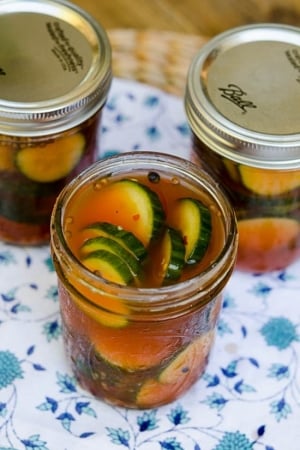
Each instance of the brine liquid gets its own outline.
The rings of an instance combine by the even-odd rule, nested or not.
[[[94,162],[97,157],[97,144],[96,139],[98,126],[101,114],[99,113],[92,118],[85,122],[75,129],[53,136],[49,135],[42,138],[32,138],[0,136],[0,239],[9,243],[23,245],[33,245],[48,244],[50,235],[50,217],[56,198],[64,186],[73,178]],[[47,180],[47,171],[61,170],[63,153],[72,152],[72,148],[63,148],[64,140],[76,134],[80,134],[83,144],[81,157],[68,173],[52,181]],[[37,149],[36,160],[32,162],[32,169],[41,180],[33,179],[24,173],[18,162],[18,155],[25,148]],[[49,164],[43,165],[39,159],[43,157],[44,151],[48,152]],[[38,154],[41,148],[40,158]]]
[[[244,271],[263,272],[283,269],[300,257],[300,169],[289,171],[258,169],[246,167],[249,176],[247,180],[243,179],[244,166],[222,157],[213,151],[209,149],[194,136],[194,150],[193,155],[194,163],[198,163],[214,177],[223,186],[229,197],[235,210],[238,223],[239,241],[236,267]]]
[[[112,223],[132,232],[139,237],[139,225],[138,211],[128,205],[128,199],[120,192],[118,197],[107,202],[105,195],[105,188],[111,181],[109,177],[94,182],[76,193],[71,199],[64,215],[64,230],[66,239],[71,249],[77,258],[80,258],[80,248],[86,238],[91,237],[88,231],[84,231],[85,227],[95,222],[107,222]],[[120,176],[120,179],[129,178],[139,181],[157,193],[161,202],[166,215],[165,223],[168,224],[168,218],[177,200],[183,197],[191,197],[201,200],[210,210],[212,222],[212,234],[208,248],[203,258],[197,265],[186,265],[182,272],[182,276],[177,282],[194,276],[209,266],[219,255],[224,245],[225,239],[224,225],[217,205],[203,192],[190,189],[186,184],[181,183],[178,178],[171,178],[163,174],[156,174],[158,181],[153,182],[149,181],[149,172]],[[157,265],[148,261],[146,265],[147,269],[139,287],[157,287],[160,282],[156,275]],[[151,259],[156,262],[155,253],[155,242],[151,242]],[[114,176],[114,181],[118,180]]]
[[[122,286],[118,296],[82,285],[77,281],[80,275],[72,272],[59,277],[59,292],[66,350],[74,373],[82,386],[98,397],[111,403],[132,408],[149,408],[168,403],[184,393],[201,375],[205,369],[214,339],[216,324],[221,306],[221,293],[210,290],[208,300],[203,305],[186,309],[177,313],[175,307],[171,316],[162,313],[154,321],[151,312],[151,302],[149,302],[149,313],[144,311],[141,318],[131,308],[131,304],[122,297]],[[104,221],[116,223],[124,227],[128,227],[133,231],[132,224],[138,223],[138,217],[126,208],[126,198],[118,201],[118,212],[114,202],[105,203],[105,186],[111,182],[110,177],[92,182],[72,195],[63,216],[63,228],[65,237],[74,255],[80,259],[79,249],[87,235],[82,231],[88,225],[94,222]],[[208,195],[200,191],[193,190],[178,180],[160,172],[154,182],[150,182],[147,171],[135,174],[130,174],[130,178],[138,180],[157,192],[165,210],[167,220],[169,212],[178,198],[185,197],[199,198],[210,209],[212,218],[212,234],[210,244],[202,261],[191,268],[184,269],[181,279],[188,278],[205,269],[217,258],[224,245],[225,233],[220,211]],[[143,282],[147,288],[156,286],[155,268],[149,261],[146,265],[150,272]],[[129,176],[120,174],[121,179]],[[124,208],[119,209],[122,202]],[[57,264],[58,274],[60,269]]]

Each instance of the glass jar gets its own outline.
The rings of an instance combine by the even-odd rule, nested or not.
[[[61,0],[11,0],[0,3],[0,112],[0,239],[12,244],[33,245],[48,243],[50,235],[49,225],[51,212],[56,197],[65,184],[97,159],[98,151],[97,139],[102,109],[106,100],[111,81],[111,49],[106,33],[98,23],[84,11],[71,3]]]
[[[54,207],[51,224],[51,245],[54,264],[57,274],[66,355],[80,384],[97,397],[110,403],[131,408],[150,408],[170,402],[185,392],[202,374],[206,366],[213,343],[217,319],[220,311],[223,291],[234,267],[237,243],[235,214],[226,197],[209,175],[188,161],[169,155],[141,151],[116,156],[99,161],[76,178],[61,192]],[[191,198],[202,204],[211,218],[208,245],[200,260],[182,266],[175,261],[181,250],[172,243],[172,257],[167,258],[169,247],[164,238],[172,220],[172,213],[178,198]],[[103,247],[97,245],[104,235],[118,241],[133,232],[134,243],[131,248],[138,261],[138,269],[133,282],[108,278],[106,268],[102,266]],[[145,230],[153,212],[148,203],[149,197],[155,208],[155,224],[160,223],[159,231],[149,237]],[[104,224],[114,227],[112,234],[103,234]],[[202,239],[208,225],[202,222]],[[128,255],[125,263],[131,264],[132,255]],[[182,238],[183,248],[189,239]],[[93,266],[85,265],[88,260]]]
[[[193,139],[193,149],[192,160],[205,168],[223,185],[235,209],[238,221],[239,241],[237,268],[248,271],[263,272],[283,269],[300,257],[300,83],[300,28],[271,24],[257,24],[229,30],[215,37],[200,50],[192,62],[187,77],[185,100],[185,107]]]

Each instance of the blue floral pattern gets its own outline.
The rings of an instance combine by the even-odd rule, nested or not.
[[[226,289],[217,331],[217,338],[205,373],[189,392],[176,402],[157,409],[138,411],[111,406],[95,399],[78,385],[64,358],[56,279],[48,247],[36,248],[19,248],[0,243],[0,450],[143,450],[298,450],[299,443],[300,403],[300,261],[285,270],[262,275],[235,272]],[[115,79],[103,117],[101,157],[116,153],[138,149],[160,150],[188,157],[190,140],[181,100],[147,86]]]

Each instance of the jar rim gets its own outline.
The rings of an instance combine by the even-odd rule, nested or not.
[[[74,179],[61,192],[54,207],[51,220],[52,247],[54,256],[64,251],[64,259],[83,273],[87,284],[104,287],[112,294],[121,289],[119,285],[105,280],[89,271],[74,255],[66,242],[62,228],[64,210],[63,203],[73,197],[70,191],[74,189],[78,190],[88,178],[89,182],[95,176],[103,176],[112,175],[120,170],[128,174],[125,170],[138,161],[135,171],[144,168],[143,164],[151,164],[151,170],[161,170],[162,165],[187,178],[205,186],[206,191],[218,206],[224,218],[227,226],[225,244],[215,260],[204,270],[199,274],[189,279],[170,285],[153,288],[145,288],[125,286],[121,286],[122,295],[126,300],[134,302],[141,308],[147,298],[147,306],[158,310],[162,307],[174,306],[174,297],[183,305],[182,290],[186,291],[187,295],[203,291],[203,295],[212,289],[211,277],[215,279],[215,287],[219,293],[233,268],[237,241],[237,230],[235,213],[224,191],[219,185],[209,174],[192,163],[177,156],[158,152],[136,151],[113,156],[96,162]],[[222,270],[226,264],[227,258],[233,258],[227,270]],[[186,304],[192,302],[188,297]],[[56,232],[58,239],[53,238]],[[204,300],[203,305],[209,302]]]
[[[11,49],[4,49],[1,61],[3,87],[0,91],[0,133],[5,135],[24,136],[41,136],[64,131],[80,124],[96,113],[105,104],[112,79],[111,64],[111,47],[106,31],[91,15],[76,5],[64,0],[11,0],[0,3],[0,20],[2,35],[8,35]],[[16,27],[20,29],[19,33],[13,32]],[[27,30],[25,38],[21,33]]]
[[[189,124],[193,132],[204,144],[217,153],[238,163],[264,168],[277,169],[300,169],[300,128],[295,118],[292,129],[288,128],[288,119],[276,112],[274,104],[275,89],[285,84],[287,78],[293,77],[294,82],[291,86],[291,96],[298,91],[300,77],[292,63],[284,54],[284,49],[296,48],[300,55],[299,39],[300,35],[298,27],[280,24],[262,23],[236,27],[219,34],[207,42],[198,52],[192,61],[188,71],[185,94],[185,108]],[[274,82],[274,92],[269,101],[263,81],[267,80],[269,73],[268,62],[286,67]],[[281,55],[284,62],[261,60],[259,46],[264,46],[264,53],[270,53],[273,48]],[[223,84],[229,87],[230,79],[233,86],[239,87],[241,93],[239,99],[225,97],[220,91],[224,92]],[[286,122],[281,130],[276,129],[275,120]],[[258,106],[250,101],[258,99],[266,95]],[[249,115],[251,106],[253,114]],[[299,111],[296,103],[295,110]],[[257,80],[251,81],[256,76]],[[253,67],[253,70],[246,70]]]

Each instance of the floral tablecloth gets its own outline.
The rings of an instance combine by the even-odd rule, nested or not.
[[[272,450],[300,450],[300,262],[291,265],[287,270],[260,275],[235,272],[226,290],[217,332],[217,339],[205,374],[187,394],[172,404],[152,410],[136,411],[110,406],[94,398],[78,386],[65,360],[62,341],[56,281],[48,247],[36,248],[19,248],[0,243],[0,450]],[[190,138],[181,100],[148,86],[124,80],[114,80],[102,123],[102,151],[104,156],[128,150],[146,149],[166,151],[186,157],[189,150]]]

